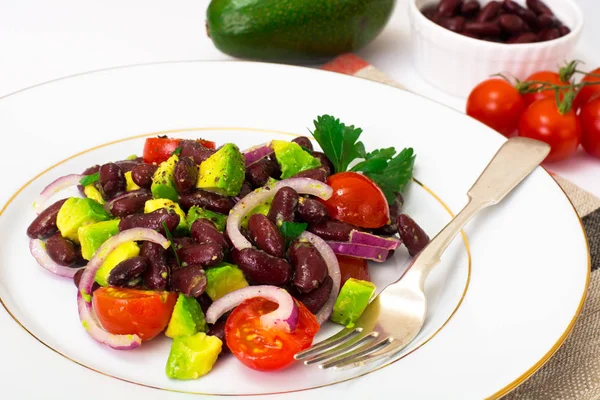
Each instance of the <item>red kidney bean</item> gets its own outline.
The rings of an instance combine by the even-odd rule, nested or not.
[[[539,39],[538,35],[532,32],[526,32],[511,38],[506,42],[509,43],[514,44],[531,43],[539,41]]]
[[[493,21],[494,22],[466,22],[464,30],[468,33],[490,37],[495,37],[501,35],[501,30],[497,22]]]
[[[561,37],[564,36],[569,35],[567,34],[571,33],[571,29],[569,27],[562,25],[558,28],[559,30],[559,34],[560,32]]]
[[[145,203],[153,198],[151,193],[145,189],[135,190],[137,191],[125,192],[115,197],[104,205],[105,210],[116,217],[121,218],[134,214],[143,212]]]
[[[152,178],[158,167],[157,165],[149,164],[137,164],[131,171],[132,175],[131,175],[133,182],[142,188],[150,189],[152,184]]]
[[[312,291],[318,287],[328,274],[327,265],[318,251],[311,243],[295,240],[290,246],[288,253],[288,258],[295,272],[294,274],[293,283],[300,292],[305,293]]]
[[[215,153],[215,150],[206,148],[198,142],[194,140],[182,140],[179,146],[181,149],[180,157],[191,157],[194,161],[198,165],[207,159],[213,154]]]
[[[102,192],[107,198],[111,198],[120,193],[125,191],[126,187],[126,182],[123,171],[119,166],[114,163],[108,163],[101,166],[99,172],[99,182]]]
[[[224,214],[228,214],[231,209],[234,205],[233,199],[221,195],[200,189],[198,189],[188,194],[183,194],[179,196],[180,205],[186,210],[187,210],[193,206],[197,206],[216,212]]]
[[[45,209],[32,221],[27,230],[27,235],[33,239],[43,239],[48,237],[57,232],[58,230],[56,223],[57,216],[60,209],[67,199],[63,199],[58,201],[57,201]]]
[[[230,353],[230,350],[227,345],[225,337],[225,327],[227,318],[221,317],[216,323],[209,328],[208,335],[215,336],[220,339],[223,344],[221,352],[219,355],[224,354]]]
[[[437,12],[443,17],[450,17],[454,16],[457,10],[460,6],[463,0],[441,0],[438,4],[437,8]]]
[[[335,170],[332,163],[331,162],[324,153],[316,151],[314,151],[312,155],[320,161],[321,165],[321,167],[325,169],[327,176],[332,175],[335,171]]]
[[[45,243],[47,252],[50,258],[59,265],[66,266],[77,266],[75,264],[78,260],[78,254],[74,243],[68,239],[63,237],[60,233],[57,233],[50,237],[49,237]]]
[[[240,192],[237,197],[240,199],[242,199],[243,198],[254,190],[252,185],[247,181],[244,181],[240,190]]]
[[[521,33],[524,29],[525,23],[521,18],[516,15],[512,14],[504,14],[499,17],[499,24],[502,30],[510,34],[517,34]]]
[[[229,249],[229,245],[226,240],[224,235],[216,229],[215,225],[207,219],[200,218],[202,219],[195,220],[190,229],[190,233],[192,238],[195,243],[200,244],[206,244],[210,243],[219,245],[224,251]]]
[[[100,166],[101,165],[94,165],[85,169],[82,175],[92,175],[99,172]],[[84,187],[81,185],[77,185],[78,189],[81,194],[84,195]]]
[[[304,136],[300,136],[298,137],[293,139],[292,142],[294,142],[306,149],[313,151],[314,149],[312,143],[308,137]]]
[[[420,252],[430,241],[429,237],[425,232],[412,218],[405,214],[400,214],[397,219],[398,231],[400,237],[407,248],[410,255],[414,256]]]
[[[542,41],[547,41],[556,39],[561,37],[560,33],[558,28],[553,28],[549,29],[545,29],[539,32],[539,40]]]
[[[498,1],[492,1],[485,6],[484,6],[475,18],[475,22],[487,22],[492,20],[497,17],[500,9],[503,4]]]
[[[248,229],[253,242],[255,243],[258,248],[264,251],[271,256],[283,258],[285,251],[285,243],[283,237],[275,224],[265,216],[261,214],[254,214],[249,218],[248,225]]]
[[[198,178],[199,172],[198,166],[191,157],[180,157],[175,166],[174,173],[174,183],[178,193],[183,194],[188,193],[195,189]]]
[[[293,273],[292,267],[284,259],[271,256],[262,251],[251,248],[247,248],[240,251],[236,250],[232,251],[232,258],[235,264],[241,269],[245,276],[251,284],[259,284],[282,286],[286,284],[291,280]]]
[[[299,198],[298,193],[293,189],[289,187],[283,187],[277,191],[272,201],[268,216],[271,221],[278,225],[283,221],[290,222],[294,221],[294,215],[298,204]]]
[[[202,267],[195,265],[191,265],[187,267],[178,269],[172,272],[171,283],[171,289],[184,294],[188,296],[197,297],[201,296],[203,294],[207,284],[206,274]]]
[[[547,15],[554,16],[554,14],[551,10],[543,1],[539,0],[527,0],[526,3],[529,9],[530,9],[535,13],[538,15]]]
[[[339,221],[330,220],[314,224],[309,224],[308,231],[320,237],[325,240],[338,241],[345,242],[349,240],[350,233],[353,229],[357,229],[353,225]]]
[[[324,306],[328,299],[333,287],[333,281],[330,276],[326,276],[322,283],[321,283],[319,287],[307,293],[300,293],[293,297],[303,303],[306,308],[312,313],[315,314]]]
[[[428,4],[430,5],[427,5],[421,9],[422,14],[427,18],[431,20],[433,20],[434,17],[437,11],[437,6],[433,4]]]
[[[148,289],[153,290],[165,290],[168,286],[170,275],[170,270],[167,264],[167,254],[165,249],[158,244],[147,241],[143,241],[140,252],[140,256],[145,257],[149,262],[147,268],[143,274],[143,280]]]
[[[545,14],[538,16],[538,24],[541,29],[546,29],[553,28],[558,26],[557,21],[555,17],[548,15]]]
[[[297,214],[301,220],[310,223],[318,223],[327,220],[329,216],[327,209],[324,204],[317,200],[309,197],[300,197],[299,201]]]
[[[404,203],[403,197],[401,193],[397,193],[393,203],[389,207],[390,219],[390,223],[380,228],[374,230],[374,233],[377,234],[386,236],[395,235],[397,232],[397,217]]]
[[[322,182],[326,182],[327,178],[327,173],[325,169],[321,167],[311,169],[300,172],[293,176],[295,178],[307,178],[317,180]]]
[[[461,33],[464,29],[466,20],[464,17],[460,16],[457,16],[449,18],[443,19],[440,22],[440,26],[441,26],[449,30],[457,33]]]
[[[196,298],[202,310],[205,314],[210,306],[211,306],[213,302],[211,298],[205,293],[202,294],[202,295]]]
[[[255,188],[261,187],[266,184],[270,177],[275,177],[279,172],[279,168],[275,162],[267,158],[263,158],[247,167],[246,170],[246,180]]]
[[[132,170],[135,166],[139,165],[144,162],[137,159],[133,159],[135,160],[126,160],[116,161],[115,164],[119,166],[123,172],[124,173],[132,171]]]
[[[136,256],[123,261],[110,271],[107,281],[109,285],[120,287],[131,287],[130,283],[141,276],[149,266],[149,261],[147,258],[140,256]]]
[[[147,214],[137,214],[129,215],[122,219],[119,224],[119,231],[123,231],[134,228],[148,228],[157,231],[162,234],[166,234],[165,230],[163,226],[163,221],[166,225],[170,232],[173,232],[179,224],[180,218],[174,211],[162,208]]]
[[[460,10],[460,14],[464,16],[465,17],[469,18],[473,17],[479,13],[481,9],[480,3],[476,0],[471,0],[463,3]]]
[[[223,247],[221,245],[213,243],[207,243],[203,244],[196,244],[184,247],[178,251],[180,261],[182,267],[194,266],[207,267],[216,265],[223,261],[224,257]]]
[[[82,276],[85,270],[85,268],[80,268],[75,274],[73,278],[73,281],[76,287],[79,288],[79,284]],[[98,283],[94,282],[92,286],[92,293],[101,287]]]

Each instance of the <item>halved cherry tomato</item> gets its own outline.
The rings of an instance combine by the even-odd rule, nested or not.
[[[593,95],[600,94],[600,67],[590,72],[590,74],[598,76],[592,76],[586,75],[582,80],[582,82],[595,82],[599,84],[583,87],[575,99],[573,107],[575,111],[579,110],[592,99]]]
[[[568,82],[562,82],[558,73],[551,71],[540,71],[542,72],[537,72],[528,77],[525,81],[537,81],[544,82],[557,85],[568,85]],[[555,99],[555,91],[552,89],[545,90],[533,93],[528,93],[523,95],[523,98],[527,106],[528,106],[536,101],[541,99],[550,97]],[[541,83],[533,86],[535,88],[541,87]],[[562,99],[565,91],[561,90],[561,99]]]
[[[367,261],[364,259],[341,255],[336,255],[339,264],[341,275],[341,282],[340,287],[342,287],[346,281],[350,278],[361,280],[370,281],[370,276]]]
[[[582,145],[585,151],[591,155],[600,158],[600,94],[593,97],[588,103],[583,106],[579,117],[582,125]]]
[[[260,322],[260,316],[277,309],[277,304],[263,298],[257,297],[245,301],[234,309],[227,320],[225,329],[226,343],[231,352],[245,365],[255,370],[266,371],[278,370],[286,367],[293,363],[295,354],[309,347],[320,327],[314,315],[309,311],[300,302],[296,302],[299,313],[299,322],[294,332],[289,333],[280,329],[263,327]]]
[[[158,164],[168,159],[178,147],[182,139],[178,139],[163,137],[154,137],[146,139],[143,152],[143,158],[145,163],[154,163]],[[213,150],[216,146],[214,142],[201,139],[196,140],[204,146]]]
[[[367,177],[361,174],[353,172],[344,172],[331,175],[326,182],[333,188],[333,194],[331,198],[323,202],[332,218],[361,227],[368,228],[377,228],[387,224],[389,221],[389,209],[386,198],[380,188],[371,180]]]
[[[144,340],[150,340],[164,330],[168,324],[177,299],[177,294],[172,292],[161,292],[109,287],[102,287],[93,292],[93,307],[102,326],[109,332],[115,334],[136,334]]]

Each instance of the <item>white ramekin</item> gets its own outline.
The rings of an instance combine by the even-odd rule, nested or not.
[[[420,11],[423,6],[432,3],[437,4],[440,0],[409,0],[409,15],[411,23],[411,36],[412,58],[416,70],[428,83],[449,94],[460,97],[467,97],[474,86],[494,74],[501,73],[523,79],[535,72],[542,70],[555,70],[570,58],[580,36],[583,25],[583,13],[574,0],[544,0],[562,22],[571,29],[571,33],[563,37],[551,41],[525,44],[507,44],[490,42],[471,38],[455,33],[436,24],[425,17]],[[524,4],[526,0],[516,0],[519,4]],[[491,0],[482,0],[483,5]]]

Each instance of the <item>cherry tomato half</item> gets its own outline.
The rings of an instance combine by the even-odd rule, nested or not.
[[[161,292],[109,287],[102,287],[93,292],[93,307],[100,322],[107,331],[114,334],[136,334],[144,340],[151,340],[164,330],[168,324],[177,299],[177,294],[172,292]]]
[[[257,297],[245,301],[234,309],[227,319],[225,330],[226,343],[231,352],[246,366],[255,370],[266,371],[278,370],[286,367],[294,362],[294,355],[310,346],[314,337],[320,328],[315,316],[309,311],[300,302],[296,302],[299,313],[299,322],[294,332],[289,333],[280,329],[263,327],[260,322],[260,316],[277,309],[277,304],[263,298]]]
[[[154,137],[146,139],[143,152],[143,158],[145,163],[154,163],[158,164],[168,159],[178,147],[182,139],[178,139],[162,137]],[[216,146],[214,142],[201,139],[196,140],[205,147],[212,149]]]
[[[600,94],[600,67],[590,72],[590,74],[597,75],[599,76],[585,76],[582,80],[582,82],[597,82],[598,84],[583,87],[575,99],[573,108],[577,111],[579,110],[592,99],[593,95]]]
[[[361,280],[370,281],[370,276],[367,261],[364,259],[353,257],[341,255],[336,255],[339,264],[341,275],[341,282],[340,287],[342,287],[346,281],[350,278]]]
[[[550,162],[558,161],[566,159],[575,153],[581,140],[581,124],[574,110],[571,110],[563,115],[558,110],[555,98],[546,98],[535,102],[524,112],[519,125],[519,136],[527,137],[546,142],[551,146],[551,150],[545,161]]]
[[[331,175],[326,182],[333,188],[333,194],[331,198],[323,202],[328,210],[330,216],[335,219],[361,227],[368,228],[377,228],[389,223],[389,209],[386,198],[379,187],[371,180],[367,177],[361,174],[353,172],[344,172]]]
[[[508,137],[512,136],[515,132],[518,126],[520,117],[525,109],[525,102],[519,92],[509,83],[502,79],[489,79],[476,86],[470,94],[468,98],[466,110],[467,114],[495,130]]]
[[[568,85],[568,82],[562,82],[558,73],[551,71],[540,71],[542,72],[537,72],[528,77],[525,81],[537,81],[544,82],[557,85]],[[538,100],[545,98],[555,98],[555,91],[551,89],[547,89],[539,92],[525,94],[523,96],[526,106],[528,106]],[[533,86],[535,88],[541,87],[541,83]],[[564,90],[561,90],[561,100],[563,96]]]
[[[579,117],[582,125],[582,145],[585,151],[591,155],[600,158],[600,95],[595,95],[588,103],[583,106]]]

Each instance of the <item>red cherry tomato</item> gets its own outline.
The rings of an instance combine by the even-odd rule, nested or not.
[[[102,287],[93,292],[93,307],[100,322],[107,331],[114,334],[136,334],[144,340],[150,340],[164,330],[168,324],[177,299],[177,294],[170,292],[161,292],[129,289],[112,287]]]
[[[154,137],[146,139],[143,152],[143,158],[145,163],[154,163],[158,164],[168,159],[178,147],[181,139],[168,138],[164,137]],[[208,148],[214,149],[216,145],[214,142],[201,139],[196,140],[204,146]]]
[[[278,308],[277,304],[263,298],[257,297],[245,301],[234,309],[227,319],[225,330],[226,343],[231,352],[245,365],[255,370],[266,371],[278,370],[286,367],[294,362],[294,355],[310,346],[314,337],[320,328],[315,316],[300,302],[296,302],[299,313],[299,321],[295,330],[289,333],[280,329],[263,327],[260,322],[260,316]]]
[[[333,194],[331,198],[324,202],[331,217],[340,221],[346,222],[360,227],[369,228],[377,228],[389,223],[389,209],[386,198],[379,187],[371,180],[364,175],[353,172],[344,172],[331,175],[326,182],[333,188]]]
[[[346,281],[350,278],[361,280],[370,281],[370,276],[367,261],[364,259],[341,255],[336,255],[339,264],[341,275],[341,282],[340,287],[342,287]]]
[[[520,93],[509,83],[502,79],[491,79],[483,82],[476,86],[470,94],[467,102],[466,113],[470,116],[474,118],[499,132],[505,136],[509,137],[514,134],[518,126],[520,117],[525,109],[525,103]]]
[[[600,94],[600,67],[590,72],[590,74],[597,75],[599,76],[585,76],[582,80],[582,82],[597,82],[598,84],[583,87],[575,99],[573,108],[577,111],[579,110],[592,99],[593,95]]]
[[[562,82],[558,73],[550,71],[540,71],[542,72],[537,72],[528,77],[525,81],[535,81],[546,82],[551,84],[560,85],[568,85],[569,83]],[[555,98],[555,91],[551,89],[547,89],[539,92],[525,94],[523,96],[526,106],[528,106],[538,100],[545,98]],[[533,86],[535,88],[541,87],[541,83]],[[562,99],[564,91],[563,89],[561,92],[561,99]]]
[[[582,125],[582,145],[585,151],[591,155],[600,158],[600,95],[595,95],[588,103],[583,106],[579,117]]]
[[[552,98],[546,98],[535,102],[524,112],[519,125],[519,136],[527,137],[546,142],[551,146],[551,150],[545,161],[550,162],[558,161],[566,159],[575,153],[581,140],[581,124],[573,109],[563,115],[558,111],[556,100]]]

